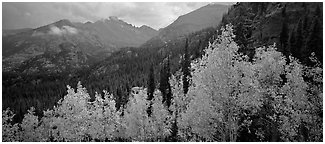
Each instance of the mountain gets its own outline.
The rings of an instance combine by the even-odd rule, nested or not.
[[[36,106],[36,113],[41,114],[43,110],[53,107],[56,103],[66,92],[66,85],[74,86],[79,80],[86,87],[92,98],[95,92],[102,92],[102,90],[106,90],[113,94],[117,102],[117,108],[124,105],[128,99],[128,93],[131,87],[136,86],[146,86],[149,67],[153,64],[155,71],[156,82],[159,78],[159,70],[162,61],[170,54],[171,69],[172,73],[179,69],[180,54],[182,56],[185,43],[185,36],[189,38],[189,52],[197,57],[201,55],[203,49],[207,46],[208,42],[217,31],[211,26],[216,26],[221,19],[222,14],[226,12],[228,6],[208,5],[187,15],[181,16],[174,23],[158,32],[147,26],[135,27],[124,22],[115,17],[112,17],[94,22],[78,23],[73,23],[67,20],[62,20],[55,23],[25,32],[9,36],[3,37],[3,94],[4,108],[9,107],[13,108],[16,114],[15,120],[18,121],[22,119],[23,115],[30,106]],[[142,44],[146,39],[151,39],[146,42],[152,46],[147,46]],[[119,48],[120,44],[124,46],[129,45],[129,47]],[[165,43],[161,38],[170,40]],[[191,25],[191,28],[185,28],[185,25]],[[223,7],[220,13],[218,7]],[[208,19],[199,17],[209,16]],[[98,60],[97,57],[103,58],[104,60]],[[214,21],[213,18],[220,18]],[[94,64],[89,64],[92,60]]]
[[[21,72],[36,72],[40,71],[55,72],[70,71],[77,68],[87,67],[93,63],[97,62],[106,58],[113,52],[118,50],[123,47],[129,46],[136,47],[140,45],[157,34],[157,31],[147,26],[135,27],[115,17],[110,17],[110,18],[97,21],[93,23],[89,22],[85,23],[73,23],[65,19],[34,29],[28,29],[12,31],[4,31],[3,36],[3,70],[8,71],[15,70]],[[65,52],[69,53],[69,55],[61,54]],[[75,59],[77,55],[82,59]],[[72,58],[74,60],[73,64],[70,63]],[[71,66],[65,66],[65,64],[69,65]]]
[[[279,43],[279,36],[281,32],[283,19],[281,15],[283,8],[287,4],[287,14],[289,18],[289,29],[293,28],[298,22],[303,11],[301,7],[302,3],[239,3],[229,7],[229,11],[221,13],[209,13],[215,8],[220,5],[208,5],[185,15],[181,16],[174,22],[165,28],[161,29],[158,35],[154,37],[138,48],[127,48],[115,53],[110,57],[93,66],[81,79],[86,83],[87,89],[93,93],[99,89],[109,89],[115,95],[127,96],[128,89],[133,86],[146,86],[146,82],[150,66],[154,65],[156,80],[159,79],[160,66],[162,62],[166,57],[170,58],[171,71],[174,72],[180,69],[180,58],[184,53],[185,42],[187,37],[189,44],[189,49],[192,60],[201,56],[204,52],[205,47],[216,38],[221,27],[232,22],[236,36],[235,40],[240,47],[240,52],[251,56],[254,54],[255,48],[260,46],[273,44],[274,42]],[[317,3],[309,3],[305,5],[309,8],[310,26],[316,7]],[[184,25],[188,25],[190,22],[193,26],[195,22],[199,31],[189,32],[193,30],[182,31],[182,25],[186,29]],[[197,17],[204,17],[205,15],[210,16],[205,23],[203,18],[201,22]],[[212,17],[218,17],[215,24],[211,21]],[[210,25],[211,27],[201,29],[198,25],[205,26]],[[167,30],[178,27],[176,30]]]
[[[104,44],[116,49],[123,47],[137,47],[157,34],[157,31],[147,26],[137,27],[131,25],[117,18],[117,17],[112,16],[108,18],[110,19],[104,19],[97,21],[93,23],[87,23],[81,26],[83,28],[93,33],[95,33]]]
[[[299,59],[303,62],[307,60],[312,51],[316,53],[316,57],[322,61],[322,31],[323,20],[322,19],[322,3],[308,2],[295,3],[289,2],[259,3],[254,2],[250,3],[238,3],[234,5],[229,9],[228,13],[223,16],[221,26],[230,23],[234,26],[234,32],[236,35],[235,41],[240,47],[240,51],[252,57],[254,54],[256,47],[272,45],[272,44],[276,43],[278,50],[284,53],[286,56],[291,55]],[[316,46],[308,46],[308,41],[314,40],[319,38],[318,42],[313,42]],[[318,29],[314,32],[312,32],[314,28]],[[293,39],[300,39],[296,41]],[[314,27],[318,25],[318,28]],[[317,37],[311,35],[313,34]]]
[[[140,62],[134,65],[137,65],[143,63],[144,66],[138,66],[140,67],[144,67],[148,66],[152,62],[159,64],[167,55],[171,54],[171,57],[177,59],[182,52],[182,48],[184,47],[185,37],[187,37],[192,33],[208,28],[216,28],[220,22],[223,16],[227,11],[230,6],[226,5],[214,4],[209,4],[187,14],[180,16],[172,23],[166,27],[159,30],[158,35],[152,38],[142,45],[136,49],[132,48],[127,48],[115,53],[110,57],[102,61],[92,68],[91,73],[95,75],[110,75],[118,71],[120,72],[119,75],[123,75],[123,71],[119,71],[124,68],[128,69],[133,67],[131,65],[136,62]],[[139,28],[147,29],[152,31],[148,26],[143,26]],[[134,59],[136,61],[129,62],[125,62],[130,59]],[[211,35],[212,33],[207,34],[206,31],[201,31],[206,35]],[[113,65],[118,65],[119,68],[111,68],[115,66]],[[142,69],[145,74],[147,71],[147,69]],[[208,39],[204,38],[205,42]],[[126,71],[131,73],[132,71]],[[144,74],[140,72],[139,74]]]
[[[229,6],[225,5],[215,4],[209,4],[207,5],[202,7],[187,14],[183,15],[179,17],[172,23],[165,28],[160,31],[159,36],[164,37],[175,37],[188,34],[192,32],[198,31],[208,27],[216,27],[219,23],[224,13],[226,13],[229,7]]]
[[[182,37],[191,33],[194,32],[210,27],[217,27],[221,20],[223,15],[228,11],[229,5],[213,4],[209,4],[179,17],[172,23],[166,27],[159,30],[159,34],[148,41],[141,46],[145,47],[149,47],[152,46],[163,45],[170,40],[175,39],[179,37]]]
[[[213,4],[215,5],[207,5],[182,16],[178,17],[175,21],[166,27],[159,30],[159,34],[149,40],[138,48],[128,47],[116,52],[112,53],[112,55],[106,59],[94,65],[80,77],[80,81],[84,82],[91,95],[95,94],[95,91],[99,92],[100,89],[107,89],[114,95],[118,95],[118,106],[122,105],[126,103],[129,89],[135,86],[146,86],[147,77],[148,75],[150,66],[153,65],[155,72],[155,79],[159,81],[159,76],[160,66],[162,62],[166,57],[170,58],[171,71],[174,72],[180,68],[180,56],[184,54],[185,38],[189,38],[189,50],[193,59],[198,57],[202,54],[203,50],[207,45],[212,36],[216,34],[216,30],[223,16],[230,6]]]
[[[24,32],[32,30],[31,28],[23,28],[21,29],[3,29],[2,34],[2,36],[6,36],[15,34]]]

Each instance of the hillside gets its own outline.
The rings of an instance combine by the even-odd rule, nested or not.
[[[24,28],[22,29],[3,29],[2,32],[2,36],[12,35],[15,34],[25,32],[33,29],[29,28]]]
[[[156,87],[154,80],[154,70],[151,66],[147,87],[132,87],[129,94],[128,101],[123,107],[118,107],[118,98],[105,90],[100,94],[96,93],[93,98],[79,80],[76,87],[66,86],[67,93],[59,100],[55,106],[37,114],[34,107],[29,108],[21,122],[12,122],[15,112],[9,109],[3,110],[2,115],[3,141],[36,142],[130,142],[138,141],[143,142],[260,142],[323,142],[323,92],[322,88],[323,74],[322,67],[316,66],[311,67],[302,65],[298,59],[287,59],[281,52],[277,51],[275,46],[257,48],[255,58],[251,61],[244,55],[238,54],[239,46],[234,42],[233,25],[226,25],[216,39],[211,42],[202,56],[195,61],[186,61],[189,57],[188,48],[188,41],[186,41],[184,59],[182,63],[182,70],[175,73],[170,73],[170,65],[168,57],[163,60],[162,69],[160,73],[160,84]],[[132,57],[133,52],[126,48],[126,55],[119,55],[123,57]],[[190,68],[189,75],[185,73],[186,67]],[[137,52],[134,56],[138,56]]]
[[[41,110],[54,105],[56,101],[64,95],[66,84],[74,85],[79,79],[88,90],[92,98],[96,92],[101,92],[105,89],[111,92],[117,100],[117,108],[126,103],[128,98],[129,89],[134,86],[145,86],[150,65],[154,65],[156,79],[158,81],[160,65],[163,59],[170,53],[172,73],[180,68],[179,61],[185,46],[185,39],[184,35],[170,40],[165,47],[165,43],[161,45],[155,42],[149,47],[143,46],[122,48],[118,51],[112,52],[106,59],[91,65],[87,64],[90,58],[89,54],[97,51],[84,52],[83,50],[95,50],[91,47],[97,46],[98,51],[98,55],[104,55],[105,43],[101,41],[107,38],[106,42],[113,39],[109,36],[105,37],[100,35],[102,33],[117,29],[126,28],[135,28],[111,16],[111,20],[102,20],[94,23],[90,22],[82,23],[72,23],[65,21],[70,26],[82,31],[84,33],[78,33],[80,40],[85,34],[83,42],[95,42],[84,49],[80,48],[80,46],[70,41],[63,42],[72,39],[72,35],[63,34],[61,39],[58,43],[62,43],[59,47],[51,46],[58,52],[46,53],[42,53],[36,56],[32,52],[27,54],[34,56],[18,66],[15,72],[3,72],[4,78],[3,83],[4,87],[3,89],[4,101],[15,101],[11,103],[7,103],[2,107],[14,107],[17,114],[16,120],[22,120],[22,113],[26,113],[27,107],[37,104],[36,113],[41,113]],[[185,33],[191,35],[189,39],[190,43],[190,51],[195,57],[199,57],[211,38],[217,31],[213,28],[207,28],[192,34],[188,32]],[[146,25],[136,29],[148,35],[157,35],[156,31]],[[202,8],[208,8],[208,11],[200,10],[200,14],[213,16],[210,6]],[[24,101],[30,97],[38,97],[42,95],[42,100],[34,100],[31,102]],[[32,32],[21,35],[13,35],[16,37],[20,37],[24,38],[32,34]],[[39,103],[46,99],[51,99],[51,102]],[[59,37],[52,36],[53,42]],[[59,23],[57,27],[63,27],[64,25]],[[132,43],[133,40],[127,40],[123,41]],[[179,18],[178,23],[184,18]],[[124,33],[130,33],[126,29]],[[218,16],[227,11],[217,14]],[[109,29],[110,25],[115,28]],[[140,39],[134,36],[133,39]],[[95,35],[99,31],[99,36]],[[191,18],[186,21],[190,22]],[[9,49],[6,53],[10,53]],[[96,29],[100,27],[103,29]],[[211,24],[211,21],[207,22]],[[39,29],[45,29],[45,27]]]
[[[187,14],[183,15],[179,17],[172,23],[166,27],[159,30],[159,34],[155,37],[152,38],[142,45],[142,47],[150,47],[154,46],[155,47],[163,45],[167,43],[171,40],[186,36],[187,35],[194,32],[210,27],[217,27],[220,22],[222,18],[223,14],[225,14],[230,6],[226,5],[214,4],[209,4],[207,5],[202,7]]]
[[[156,35],[157,31],[147,26],[139,27],[135,27],[115,17],[110,17],[110,20],[101,20],[94,23],[73,23],[68,20],[61,20],[51,24],[34,29],[28,29],[25,31],[15,33],[3,36],[3,70],[8,71],[15,70],[19,72],[27,72],[27,73],[40,71],[55,72],[71,71],[71,69],[77,69],[82,67],[86,67],[107,57],[113,52],[118,50],[123,47],[128,46],[138,46],[147,40]],[[72,54],[63,56],[59,54],[65,51],[65,49],[71,49],[69,45],[73,45],[75,51],[68,51]],[[84,58],[80,62],[79,59],[75,59],[73,64],[68,64],[68,60],[73,58],[74,55],[79,55]],[[79,66],[69,68],[69,66],[65,66],[65,63],[72,66],[72,65],[77,64]],[[50,58],[57,55],[59,58]],[[59,63],[58,59],[62,59]]]
[[[306,63],[306,62],[312,51],[316,53],[318,59],[322,59],[322,27],[323,23],[322,16],[322,10],[323,8],[321,3],[281,3],[237,3],[231,7],[227,14],[224,15],[222,19],[222,26],[231,22],[234,26],[236,37],[235,41],[240,45],[242,52],[251,56],[254,54],[254,48],[261,46],[267,46],[276,43],[278,50],[288,55],[291,54]],[[309,46],[305,45],[312,39],[319,39],[315,46],[313,46],[314,50],[311,51],[307,50]],[[314,37],[311,37],[313,29],[317,29]],[[299,39],[295,34],[299,33]],[[298,39],[300,40],[293,40]]]
[[[102,91],[106,90],[113,94],[116,102],[116,108],[123,108],[127,104],[132,87],[147,87],[150,70],[151,65],[153,67],[155,83],[158,88],[160,75],[163,70],[164,61],[169,56],[170,68],[171,74],[181,69],[181,58],[185,52],[185,42],[188,38],[188,48],[191,61],[201,57],[209,43],[214,41],[220,33],[220,26],[230,22],[234,25],[235,40],[239,47],[239,51],[252,56],[257,46],[269,45],[279,41],[282,28],[282,17],[281,13],[285,3],[239,3],[230,8],[229,12],[215,13],[210,8],[216,5],[208,5],[190,13],[180,17],[173,23],[164,29],[160,30],[159,34],[149,40],[144,44],[138,47],[125,47],[111,53],[109,57],[95,64],[88,67],[79,67],[81,69],[72,73],[38,74],[33,75],[17,73],[3,73],[4,77],[3,84],[3,101],[8,102],[2,107],[15,107],[15,111],[17,115],[17,121],[22,119],[28,107],[36,105],[36,113],[41,115],[43,110],[54,105],[66,92],[66,84],[74,86],[79,80],[86,87],[91,98],[93,100],[96,92],[103,94]],[[65,59],[68,61],[56,61],[57,65],[62,68],[61,64],[66,64],[69,66],[76,66],[75,61],[84,62],[88,57],[74,45],[66,42],[62,50],[68,52],[68,54],[41,55],[37,58],[30,60],[36,66],[45,66],[46,61],[40,63],[39,60],[43,60],[45,55],[50,61],[58,59]],[[295,27],[296,22],[300,19],[302,11],[301,7],[301,3],[288,3],[286,13],[290,16],[289,28]],[[317,3],[308,3],[306,8],[310,10],[308,24],[312,23],[311,20],[316,10]],[[93,32],[97,30],[89,26],[96,23],[87,22],[87,23],[72,24],[81,29],[88,29]],[[98,21],[96,25],[104,27],[111,24],[110,20]],[[214,17],[216,14],[219,18],[217,21],[221,22],[212,24],[210,20]],[[139,29],[144,29],[150,33],[155,34],[151,28],[144,26]],[[185,26],[192,21],[194,28],[189,28]],[[272,131],[267,135],[267,139],[272,139]],[[122,22],[112,18],[114,21],[114,25]],[[206,15],[210,17],[209,21],[202,17]],[[130,25],[125,25],[122,23],[123,27],[133,27]],[[239,139],[250,139],[251,137],[244,137]],[[259,31],[258,27],[262,27],[262,31]],[[201,30],[193,32],[196,28]],[[252,136],[255,141],[257,136]],[[196,25],[200,25],[206,28],[202,28]],[[170,29],[175,28],[174,30],[167,31]],[[73,70],[75,67],[69,67]],[[198,10],[199,15],[196,15]],[[97,36],[96,41],[99,39]]]
[[[145,86],[146,84],[150,66],[153,65],[156,79],[157,81],[159,78],[159,72],[161,69],[161,64],[166,57],[170,58],[171,71],[173,72],[177,71],[180,67],[179,61],[184,52],[186,38],[189,38],[189,49],[193,59],[200,57],[203,51],[204,47],[206,47],[211,39],[212,35],[216,34],[217,27],[221,20],[223,13],[224,15],[229,7],[228,5],[209,4],[182,16],[178,17],[175,21],[166,27],[159,30],[158,35],[149,40],[138,48],[128,47],[112,54],[112,56],[98,63],[92,67],[81,77],[81,81],[85,81],[85,85],[92,94],[101,89],[108,89],[115,95],[120,95],[119,100],[117,104],[118,106],[123,105],[127,102],[129,89],[135,86]]]

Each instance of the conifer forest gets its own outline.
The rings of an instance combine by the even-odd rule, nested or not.
[[[323,142],[323,2],[234,2],[232,3],[214,3],[202,4],[183,14],[178,16],[165,27],[155,28],[145,25],[140,27],[130,24],[126,16],[111,16],[107,19],[82,23],[66,19],[36,28],[16,29],[2,29],[2,142]],[[124,3],[117,4],[131,4],[135,7],[156,7],[167,8],[168,3]],[[3,2],[3,27],[8,20],[6,11],[15,6]],[[191,5],[171,4],[177,6],[191,8]],[[70,3],[71,8],[76,2]],[[140,18],[141,13],[134,17]],[[122,10],[126,13],[132,11]],[[35,13],[30,12],[31,17]],[[145,14],[148,18],[151,14]]]

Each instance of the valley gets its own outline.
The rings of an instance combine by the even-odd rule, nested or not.
[[[87,113],[74,113],[90,119],[79,123],[92,125],[91,120],[105,126],[114,128],[110,134],[103,132],[96,134],[84,132],[88,136],[49,136],[48,141],[195,141],[322,141],[319,128],[322,123],[322,72],[323,60],[322,3],[285,3],[281,2],[263,3],[239,2],[232,5],[216,4],[208,4],[179,17],[166,27],[156,30],[146,25],[137,27],[113,16],[93,22],[75,22],[65,19],[33,29],[3,30],[2,61],[2,110],[9,108],[15,113],[12,123],[22,123],[31,107],[34,107],[34,115],[39,117],[41,123],[49,119],[55,121],[57,117],[70,112],[69,105],[75,105],[72,112],[83,111]],[[155,127],[151,129],[144,129],[150,136],[137,131],[135,117],[145,127]],[[101,109],[112,112],[106,115],[110,122],[104,121],[99,113],[104,113]],[[44,111],[53,108],[48,116]],[[40,141],[36,138],[21,141]],[[53,133],[61,130],[50,128]],[[128,125],[124,127],[114,122]],[[168,135],[159,130],[167,130]],[[75,120],[69,116],[66,120]],[[87,104],[83,105],[84,100]]]

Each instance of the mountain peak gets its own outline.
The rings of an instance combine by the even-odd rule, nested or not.
[[[39,31],[44,32],[48,32],[51,28],[51,27],[55,26],[53,27],[62,28],[64,26],[66,26],[75,27],[75,26],[72,22],[67,19],[63,19],[58,21],[44,26],[34,29],[35,30],[41,32]]]
[[[116,16],[109,16],[109,20],[116,21],[120,21],[120,19]]]
[[[83,24],[92,24],[92,22],[90,21],[88,21]]]
[[[143,25],[139,28],[142,29],[152,29],[152,28],[146,25]]]
[[[60,20],[52,24],[58,27],[67,26],[73,26],[72,22],[67,19],[64,19]]]

